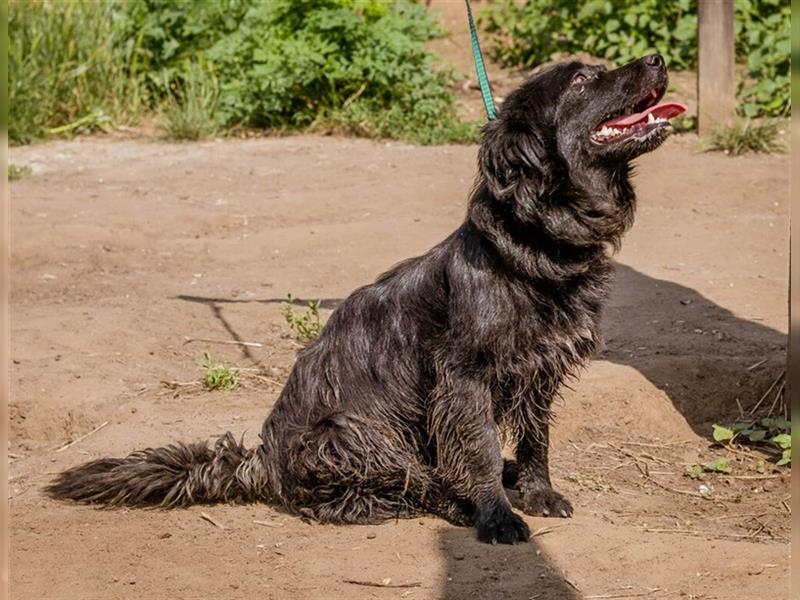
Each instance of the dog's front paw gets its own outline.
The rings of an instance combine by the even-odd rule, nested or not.
[[[522,518],[512,512],[510,506],[498,505],[481,511],[478,515],[475,524],[480,541],[494,544],[498,543],[509,544],[515,544],[528,541],[530,533],[529,528]]]
[[[572,516],[573,510],[571,503],[559,493],[550,488],[541,488],[533,490],[523,490],[521,496],[521,508],[526,514],[534,516],[557,517],[567,518]]]

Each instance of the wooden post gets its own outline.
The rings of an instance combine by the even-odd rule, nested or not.
[[[714,128],[730,122],[735,113],[734,70],[735,53],[734,40],[734,0],[699,0],[698,29],[698,128],[701,135],[710,133]]]

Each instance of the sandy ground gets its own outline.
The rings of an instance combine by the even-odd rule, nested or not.
[[[322,299],[323,317],[345,296],[403,258],[425,251],[460,224],[474,173],[475,146],[420,148],[402,144],[324,137],[213,141],[177,146],[144,139],[88,139],[12,149],[11,162],[32,167],[32,176],[12,183],[12,379],[11,418],[12,597],[17,599],[162,598],[434,599],[493,598],[555,600],[618,598],[758,600],[789,598],[789,477],[772,471],[767,453],[713,449],[708,441],[712,423],[736,418],[754,406],[783,369],[787,310],[789,157],[782,156],[735,158],[696,152],[697,139],[681,135],[638,162],[638,218],[619,255],[617,285],[605,319],[606,348],[558,403],[552,455],[553,482],[577,507],[573,520],[526,519],[536,535],[531,543],[509,548],[479,544],[471,532],[428,517],[365,527],[335,527],[308,523],[264,505],[198,507],[182,510],[100,510],[50,501],[39,490],[56,472],[79,462],[181,439],[208,439],[230,429],[255,445],[260,426],[291,366],[298,347],[280,312],[287,292],[301,299]],[[447,59],[471,74],[461,2],[434,1],[452,35],[431,44]],[[207,392],[199,384],[205,351],[241,369],[242,386],[232,392]],[[732,475],[709,474],[701,482],[684,476],[685,466],[726,456]],[[496,94],[502,97],[523,75],[490,67]],[[459,93],[462,113],[481,118],[480,95],[468,85]],[[692,75],[679,75],[674,93],[692,106]],[[188,339],[259,341],[258,348]]]
[[[663,148],[639,161],[637,222],[618,257],[618,280],[605,323],[607,348],[559,403],[553,454],[554,483],[576,503],[573,520],[527,519],[538,536],[528,545],[498,548],[477,543],[472,532],[428,517],[370,527],[312,525],[263,505],[202,507],[171,511],[107,511],[53,502],[39,492],[56,471],[89,459],[181,439],[204,439],[227,430],[243,433],[251,445],[273,401],[298,349],[279,311],[286,294],[323,300],[324,315],[351,291],[403,258],[426,250],[460,224],[474,171],[476,147],[423,147],[316,136],[172,145],[141,140],[81,140],[12,149],[12,161],[33,167],[33,175],[12,183],[12,593],[14,598],[356,598],[588,598],[619,594],[626,597],[729,599],[788,598],[788,480],[754,470],[759,453],[733,454],[709,447],[710,422],[738,416],[737,400],[747,412],[781,371],[786,323],[788,157],[735,158],[694,152],[692,137],[672,138]],[[197,384],[205,351],[242,369],[243,386],[233,392],[206,392]],[[727,455],[735,477],[707,475],[711,499],[699,497],[699,482],[683,476],[684,465]],[[262,348],[185,341],[186,337],[262,342]],[[56,450],[108,421],[106,427],[62,451]],[[418,587],[380,588],[346,582],[381,582]],[[204,511],[225,529],[201,518]]]

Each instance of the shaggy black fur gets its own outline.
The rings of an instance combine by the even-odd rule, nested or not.
[[[612,273],[609,256],[634,218],[634,195],[629,180],[629,160],[660,145],[670,129],[664,125],[642,136],[610,144],[595,144],[588,135],[601,122],[646,98],[662,95],[667,72],[659,56],[649,56],[612,71],[575,62],[557,65],[531,78],[505,100],[497,119],[486,125],[479,153],[479,174],[464,222],[453,234],[423,256],[407,260],[348,297],[331,316],[320,338],[301,352],[280,397],[264,425],[259,448],[246,451],[229,433],[210,448],[206,444],[176,445],[137,452],[123,459],[102,459],[64,472],[48,489],[52,496],[111,505],[185,505],[196,502],[264,500],[327,522],[364,523],[426,511],[457,523],[474,525],[482,541],[509,543],[527,540],[530,532],[522,519],[513,512],[503,484],[518,488],[524,513],[568,517],[572,505],[551,487],[548,469],[548,428],[551,404],[561,384],[592,356],[599,344],[598,323]],[[516,461],[503,465],[500,440],[510,441],[516,449]]]

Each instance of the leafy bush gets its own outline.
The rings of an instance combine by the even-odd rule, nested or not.
[[[451,73],[435,70],[433,55],[426,50],[424,42],[436,33],[423,8],[405,0],[394,2],[343,0],[272,0],[256,3],[246,15],[237,31],[221,39],[207,51],[220,76],[220,120],[223,124],[270,128],[315,126],[326,130],[339,125],[366,136],[394,136],[423,143],[464,139],[470,135],[470,129],[459,124],[447,86]]]
[[[673,68],[689,68],[692,64],[695,50],[697,19],[696,7],[691,0],[680,0],[665,3],[658,0],[531,0],[521,5],[514,0],[503,0],[489,6],[481,16],[482,23],[490,34],[490,56],[503,64],[533,66],[560,55],[584,52],[613,61],[625,62],[652,52],[662,53]]]
[[[120,43],[135,48],[135,63],[138,70],[144,74],[144,85],[152,98],[160,98],[174,93],[184,79],[192,74],[193,67],[198,63],[205,64],[203,56],[206,50],[223,38],[237,31],[247,11],[259,0],[218,0],[208,1],[186,0],[127,0],[124,5],[124,11],[118,15],[120,34]]]
[[[510,0],[502,0],[489,6],[481,15],[481,21],[490,36],[490,56],[506,66],[533,66],[560,56],[583,52],[618,63],[622,63],[656,51],[664,56],[672,69],[695,68],[697,57],[697,0],[676,0],[669,2],[649,0],[530,0],[523,4]],[[782,0],[736,0],[736,50],[738,59],[746,64],[746,80],[739,86],[740,110],[747,117],[788,114],[790,103],[790,4]]]
[[[739,87],[739,97],[743,103],[740,108],[745,117],[755,117],[760,115],[779,116],[788,116],[790,110],[791,60],[791,5],[781,0],[736,0],[737,16],[736,22],[737,52],[747,67],[747,74],[749,81],[742,82]]]

